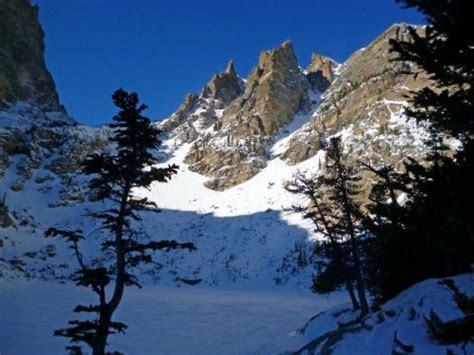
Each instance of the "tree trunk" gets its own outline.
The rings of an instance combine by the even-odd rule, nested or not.
[[[104,329],[100,329],[97,335],[97,339],[93,349],[93,351],[92,355],[105,355],[105,350],[107,342],[108,332],[108,328]],[[110,320],[107,322],[110,323]]]
[[[346,182],[346,180],[340,172],[343,170],[339,167],[339,177],[342,183],[341,186],[344,207],[345,213],[347,219],[349,236],[350,236],[351,247],[351,251],[355,270],[355,274],[356,288],[360,303],[362,316],[369,312],[369,308],[368,303],[365,292],[365,288],[362,275],[362,271],[361,264],[358,251],[358,247],[355,234],[355,230],[352,219],[352,212],[350,206]]]
[[[353,285],[349,282],[347,282],[346,288],[350,296],[350,297],[352,304],[353,310],[357,310],[360,309],[360,304],[357,299],[355,294],[354,291]]]
[[[354,236],[352,234],[351,239],[351,243],[352,253],[355,271],[356,288],[360,303],[361,309],[361,315],[366,315],[369,311],[368,301],[366,297],[364,284],[361,270],[361,266],[359,257],[357,249],[357,244]]]
[[[356,282],[357,292],[359,297],[361,309],[361,314],[362,316],[367,314],[368,312],[369,314],[369,307],[365,292],[364,285],[362,279],[360,275],[358,275],[357,278]]]
[[[125,218],[127,202],[129,196],[130,188],[127,184],[123,190],[119,213],[117,219],[117,226],[115,234],[115,244],[117,260],[116,263],[116,276],[114,292],[109,302],[101,309],[99,323],[99,329],[96,343],[93,349],[93,355],[105,355],[105,350],[110,327],[112,320],[112,315],[120,303],[124,292],[125,284],[125,277],[126,273],[125,268],[125,250],[123,244],[123,227]]]

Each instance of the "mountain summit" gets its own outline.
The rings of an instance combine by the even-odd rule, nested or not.
[[[285,214],[283,210],[294,202],[295,197],[285,190],[285,185],[297,169],[317,171],[324,166],[324,145],[331,136],[341,135],[346,149],[383,161],[398,162],[407,151],[421,158],[427,151],[421,140],[424,129],[403,117],[407,91],[419,85],[406,71],[415,69],[407,63],[393,63],[388,44],[388,39],[406,35],[406,25],[394,25],[362,50],[355,53],[342,65],[327,57],[314,53],[306,70],[300,67],[291,42],[285,41],[277,47],[261,53],[254,68],[245,80],[239,74],[231,60],[223,71],[212,76],[199,93],[188,94],[176,112],[163,121],[154,123],[163,131],[162,164],[175,163],[182,168],[166,187],[154,187],[149,191],[136,191],[155,200],[165,211],[145,224],[148,231],[159,230],[183,240],[194,237],[201,256],[193,256],[177,264],[173,255],[167,256],[160,268],[145,268],[142,274],[152,281],[175,283],[191,279],[213,285],[257,278],[260,282],[297,285],[307,281],[310,256],[307,239],[314,236],[314,230],[298,217]],[[67,274],[62,253],[52,252],[64,247],[42,237],[45,227],[58,220],[63,225],[92,231],[93,226],[84,225],[82,216],[93,206],[94,196],[86,195],[82,189],[84,178],[79,168],[84,155],[109,149],[108,129],[77,125],[62,109],[51,77],[44,64],[43,32],[38,21],[38,9],[24,0],[0,0],[1,34],[0,50],[5,59],[0,66],[0,192],[5,192],[10,211],[0,209],[0,219],[17,228],[7,228],[2,238],[4,275],[28,274],[57,280]],[[289,266],[296,252],[301,258],[300,266],[294,270]]]

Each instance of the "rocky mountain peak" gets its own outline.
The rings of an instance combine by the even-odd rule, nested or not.
[[[210,188],[220,190],[236,185],[251,178],[266,166],[267,157],[265,153],[278,131],[285,125],[291,122],[297,112],[305,112],[310,106],[308,82],[298,65],[297,59],[291,42],[286,41],[278,47],[260,54],[258,65],[247,78],[245,91],[239,98],[232,101],[215,124],[213,132],[208,132],[196,141],[186,157],[185,162],[190,164],[190,169],[213,178],[205,184]],[[232,73],[232,66],[228,65],[228,71]]]
[[[53,79],[46,67],[44,59],[44,33],[38,19],[38,7],[27,0],[0,0],[0,107],[22,101],[27,101],[45,110],[64,112],[64,108],[60,104]]]
[[[258,66],[252,71],[247,80],[246,89],[241,99],[226,111],[222,119],[223,126],[233,126],[232,134],[239,137],[245,137],[253,134],[266,135],[272,135],[277,132],[279,128],[290,122],[297,111],[307,109],[309,104],[307,82],[299,67],[293,47],[290,41],[285,41],[278,47],[260,54]]]
[[[313,52],[311,56],[311,61],[307,68],[307,72],[321,72],[324,78],[331,82],[334,77],[333,72],[336,65],[334,61],[330,58],[326,56],[321,55],[315,52]]]
[[[193,109],[198,100],[199,96],[195,94],[189,93],[185,95],[183,102],[173,114],[162,122],[160,124],[160,129],[164,131],[169,132],[175,129],[185,122],[189,114]]]
[[[313,52],[311,57],[311,61],[306,69],[307,75],[308,80],[313,90],[321,92],[325,91],[330,84],[334,78],[334,71],[336,67],[335,61],[328,57],[321,55],[317,53]]]
[[[238,76],[235,70],[234,65],[232,61],[230,61],[227,66],[224,72],[218,73],[214,75],[208,83],[204,87],[202,96],[206,98],[211,98],[219,100],[225,105],[226,105],[238,97],[243,93],[243,85],[242,81]]]
[[[355,52],[340,68],[338,77],[325,92],[324,97],[317,110],[308,123],[292,137],[287,150],[282,156],[290,163],[296,164],[315,155],[328,136],[336,134],[344,130],[351,138],[351,150],[355,151],[354,156],[384,162],[391,165],[397,166],[404,156],[419,156],[425,151],[424,147],[415,145],[416,137],[422,134],[407,124],[403,114],[410,91],[429,85],[426,75],[411,63],[394,60],[397,55],[390,51],[390,39],[408,40],[409,32],[406,24],[394,24],[365,47]],[[319,57],[314,63],[320,63]],[[422,31],[422,27],[418,27],[418,31]]]
[[[259,67],[263,69],[268,71],[274,68],[276,69],[291,68],[298,65],[297,60],[292,43],[288,39],[281,44],[277,47],[271,50],[264,51],[260,54],[259,61]]]
[[[227,65],[224,73],[227,74],[234,76],[237,76],[237,74],[235,70],[233,61],[231,60],[230,60]]]

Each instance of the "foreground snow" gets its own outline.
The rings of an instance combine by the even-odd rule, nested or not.
[[[123,304],[119,308],[116,319],[126,323],[130,326],[125,335],[112,336],[109,349],[122,351],[127,354],[275,354],[301,347],[305,340],[298,336],[291,336],[291,331],[297,328],[313,314],[324,310],[344,300],[344,297],[335,296],[329,299],[308,293],[297,293],[277,288],[262,290],[251,290],[196,287],[160,287],[148,285],[141,290],[127,289]],[[41,354],[48,355],[65,353],[64,349],[68,340],[52,336],[52,330],[65,326],[73,316],[71,309],[79,302],[94,302],[90,291],[72,286],[40,281],[26,282],[0,283],[1,292],[0,303],[0,354],[11,355]]]
[[[404,291],[393,299],[382,305],[380,310],[366,317],[363,324],[358,323],[348,327],[340,328],[339,323],[346,324],[357,317],[348,306],[341,305],[313,317],[300,331],[308,343],[297,353],[303,355],[330,354],[361,354],[405,354],[409,353],[433,355],[456,354],[474,354],[474,343],[453,345],[443,345],[436,342],[429,336],[425,320],[433,310],[444,322],[464,318],[463,314],[454,300],[454,293],[438,279],[431,279],[419,283]],[[470,273],[451,278],[460,291],[471,297],[474,297],[474,274]]]

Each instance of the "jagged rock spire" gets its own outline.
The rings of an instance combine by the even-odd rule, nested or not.
[[[241,80],[238,76],[235,70],[233,62],[230,60],[224,72],[220,73],[214,75],[211,79],[205,86],[202,93],[203,97],[216,99],[221,100],[224,105],[226,105],[241,95],[243,91]]]
[[[166,120],[160,125],[160,129],[168,132],[176,128],[180,125],[186,120],[188,115],[192,110],[196,103],[198,99],[198,95],[188,93],[185,96],[183,103],[179,107],[175,113],[174,113]]]
[[[307,74],[307,77],[313,91],[324,92],[330,84],[334,78],[334,70],[336,66],[335,61],[328,57],[321,55],[317,53],[313,52],[311,57],[311,61],[306,70]]]
[[[321,72],[322,76],[330,82],[333,80],[334,76],[333,71],[336,65],[334,61],[330,58],[326,56],[321,55],[315,52],[313,52],[311,57],[311,61],[307,68],[307,72]]]
[[[284,125],[292,121],[296,112],[303,110],[308,107],[309,102],[307,81],[299,67],[291,42],[286,41],[278,47],[261,53],[258,65],[247,78],[245,91],[243,95],[230,103],[215,126],[213,133],[195,144],[186,157],[185,162],[189,164],[189,169],[214,178],[205,183],[207,187],[217,190],[222,190],[248,180],[266,166],[265,151],[274,134]],[[220,75],[232,76],[234,72],[232,62],[230,62],[225,73]],[[219,74],[213,80],[218,83]],[[228,143],[224,146],[220,143],[224,140]]]
[[[237,74],[235,70],[233,61],[231,60],[230,60],[227,65],[224,73],[229,75],[237,77]]]
[[[223,124],[239,121],[242,117],[246,117],[247,125],[238,125],[236,135],[243,136],[254,134],[272,135],[282,126],[290,122],[296,112],[308,106],[308,84],[299,68],[292,43],[288,40],[272,50],[265,51],[260,54],[258,66],[253,70],[247,80],[246,89],[240,102],[240,107],[235,110],[229,110],[223,117]]]

